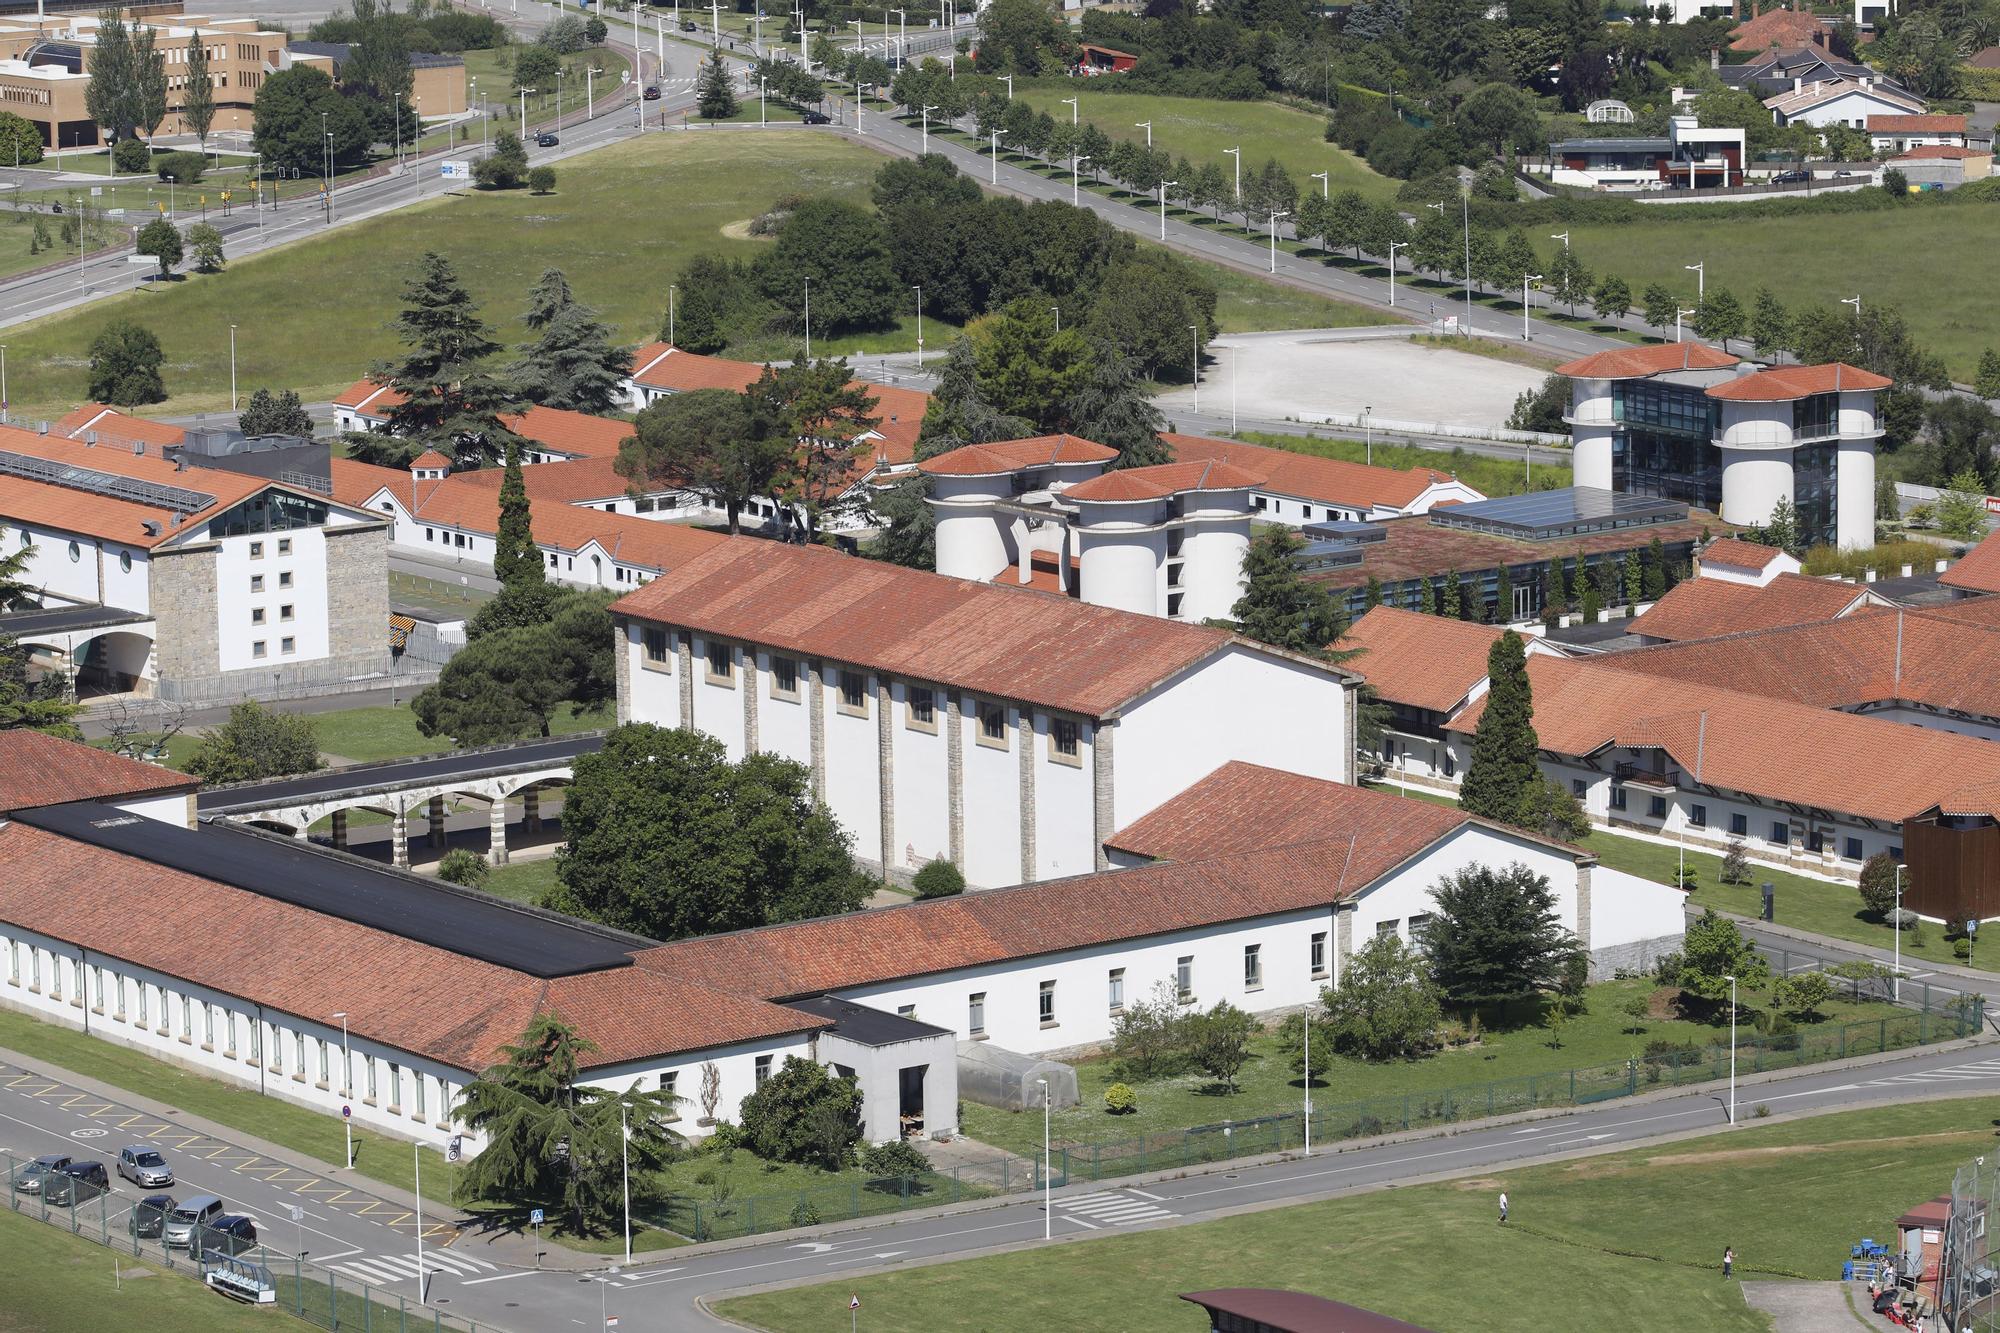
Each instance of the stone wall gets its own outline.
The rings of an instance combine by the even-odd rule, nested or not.
[[[388,571],[389,527],[387,523],[325,528],[328,635],[328,656],[335,660],[364,662],[379,655],[381,670],[387,670],[389,624]]]
[[[1589,981],[1596,982],[1613,979],[1621,972],[1629,974],[1649,974],[1657,961],[1662,955],[1679,950],[1683,943],[1683,936],[1677,934],[1590,950]]]
[[[214,675],[219,663],[219,620],[217,574],[218,547],[211,543],[200,543],[185,549],[155,549],[150,558],[150,607],[158,628],[155,649],[156,672],[161,682]]]

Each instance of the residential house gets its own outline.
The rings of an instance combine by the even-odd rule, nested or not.
[[[1916,147],[1945,145],[1963,148],[1971,146],[1968,136],[1968,117],[1962,114],[1916,114],[1912,115],[1875,115],[1868,118],[1865,128],[1875,152],[1897,155]]]

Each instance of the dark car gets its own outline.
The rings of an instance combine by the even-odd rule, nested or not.
[[[1810,179],[1809,172],[1802,170],[1791,170],[1776,174],[1771,179],[1774,184],[1794,184],[1805,183]]]
[[[172,1195],[156,1194],[145,1197],[134,1206],[128,1218],[128,1227],[130,1234],[139,1239],[163,1239],[166,1217],[178,1206]]]
[[[209,1226],[198,1229],[190,1241],[190,1256],[199,1259],[205,1256],[236,1256],[256,1248],[258,1244],[258,1234],[254,1221],[246,1216],[225,1214],[214,1219]]]
[[[831,123],[831,117],[821,111],[808,110],[803,113],[802,118],[805,124],[812,125],[822,125]]]
[[[67,1154],[47,1154],[36,1158],[23,1167],[16,1176],[14,1186],[17,1191],[31,1194],[41,1192],[51,1176],[61,1173],[75,1160]]]
[[[110,1192],[110,1174],[102,1163],[94,1161],[80,1161],[48,1176],[42,1192],[45,1202],[52,1206],[72,1207]]]
[[[694,32],[699,30],[696,21],[683,19],[680,26],[682,31],[687,32]]]
[[[116,1169],[120,1176],[144,1188],[156,1188],[174,1185],[175,1178],[171,1168],[156,1150],[142,1145],[133,1145],[120,1150]]]
[[[557,146],[560,141],[557,135],[545,132],[537,136],[536,143],[539,147],[550,147]]]
[[[661,99],[661,89],[656,85],[649,85],[644,88],[643,99],[649,101]]]

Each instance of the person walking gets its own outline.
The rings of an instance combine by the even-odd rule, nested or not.
[[[1499,1223],[1504,1224],[1508,1221],[1509,1201],[1506,1193],[1503,1189],[1498,1198],[1499,1212]]]
[[[1722,1258],[1722,1274],[1726,1281],[1732,1274],[1734,1259],[1733,1247],[1726,1246]]]

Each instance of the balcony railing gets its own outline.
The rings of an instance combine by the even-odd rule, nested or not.
[[[1614,778],[1623,784],[1666,791],[1677,789],[1677,774],[1626,762],[1619,762],[1614,767]]]

